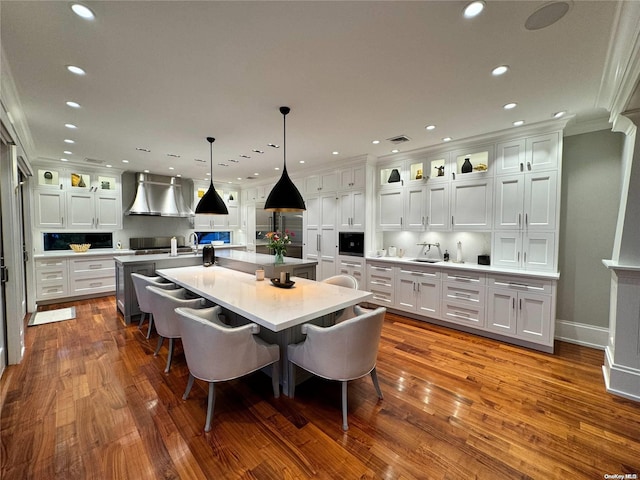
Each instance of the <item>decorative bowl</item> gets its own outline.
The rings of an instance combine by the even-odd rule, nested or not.
[[[91,246],[91,244],[69,244],[69,247],[76,253],[83,253],[87,251],[88,251]]]
[[[279,278],[271,278],[271,281],[274,286],[281,288],[292,288],[295,283],[296,282],[292,281],[281,283]]]

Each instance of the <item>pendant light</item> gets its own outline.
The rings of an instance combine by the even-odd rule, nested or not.
[[[210,137],[206,138],[210,145],[211,173],[210,184],[209,188],[205,194],[200,200],[195,210],[195,214],[211,214],[224,215],[228,214],[228,209],[220,196],[215,189],[213,182],[212,151],[212,145],[216,138]]]
[[[290,112],[290,108],[284,106],[279,108],[283,116],[283,128],[284,132],[283,147],[283,171],[280,179],[273,188],[266,201],[264,209],[268,211],[279,212],[297,212],[306,210],[304,201],[299,191],[289,177],[286,167],[286,115]]]

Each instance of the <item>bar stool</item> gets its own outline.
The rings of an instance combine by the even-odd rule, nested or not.
[[[131,273],[131,275],[139,306],[142,313],[139,323],[139,328],[141,328],[143,324],[146,315],[149,315],[149,323],[146,338],[149,339],[151,334],[153,323],[153,316],[151,312],[151,295],[146,291],[145,286],[152,285],[164,289],[175,289],[176,285],[170,282],[168,282],[160,276],[147,276],[136,273]]]
[[[175,309],[179,307],[196,309],[201,308],[205,305],[205,299],[188,297],[186,289],[180,288],[173,290],[166,290],[153,286],[147,286],[146,289],[151,295],[151,310],[155,319],[156,330],[159,336],[157,346],[153,356],[157,356],[165,338],[169,338],[169,350],[165,372],[169,372],[173,355],[174,345],[175,338],[181,338],[180,325]]]

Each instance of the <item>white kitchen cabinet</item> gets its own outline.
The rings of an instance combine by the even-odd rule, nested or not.
[[[52,258],[48,259],[35,259],[35,266],[36,294],[36,301],[51,300],[68,296],[69,289],[67,259],[63,258]]]
[[[502,176],[495,178],[495,220],[494,225],[496,229],[505,230],[538,231],[551,231],[556,229],[557,201],[557,171],[544,171],[531,173]]]
[[[377,172],[377,186],[380,190],[399,188],[404,186],[417,185],[424,185],[428,178],[429,172],[425,172],[425,168],[427,164],[426,158],[420,157],[418,158],[388,162],[378,167]]]
[[[68,260],[69,276],[69,293],[71,296],[104,293],[110,293],[115,291],[115,265],[112,254],[107,256],[95,256],[79,258],[71,258]]]
[[[56,228],[64,228],[65,224],[66,206],[66,192],[62,190],[48,189],[43,189],[39,188],[34,190],[33,194],[34,204],[34,226],[37,228],[47,229]]]
[[[338,256],[338,266],[336,274],[352,275],[358,282],[358,290],[365,290],[366,283],[364,259],[362,258],[347,256]]]
[[[553,280],[537,279],[526,279],[497,275],[490,275],[487,299],[487,330],[503,335],[552,347],[553,343],[553,298],[554,284]]]
[[[366,170],[365,165],[359,165],[340,170],[338,173],[338,181],[339,189],[344,190],[364,190],[366,187]]]
[[[375,304],[392,308],[395,304],[395,266],[384,262],[374,262],[368,261],[366,266],[367,270],[367,290],[373,293],[373,297],[367,301]]]
[[[336,217],[337,213],[337,201],[335,193],[310,197],[306,198],[306,209],[303,219],[303,254],[305,259],[318,261],[316,280],[322,280],[335,274],[336,269],[337,247]]]
[[[525,172],[525,165],[526,157],[525,153],[526,143],[525,139],[518,139],[510,141],[498,143],[496,147],[496,152],[495,171],[496,175],[515,174]]]
[[[448,182],[446,183],[437,183],[431,184],[426,187],[426,198],[425,202],[426,214],[426,226],[429,231],[448,231],[451,227],[450,218],[450,186]]]
[[[77,229],[118,229],[122,227],[122,203],[120,197],[117,193],[87,190],[71,190],[67,192],[68,218],[67,227]]]
[[[560,146],[560,132],[552,132],[554,133],[545,134],[532,137],[526,139],[526,148],[525,171],[530,172],[537,172],[551,170],[557,170],[559,166],[561,157]]]
[[[422,186],[409,186],[405,188],[404,195],[404,211],[403,215],[404,219],[404,226],[403,230],[407,230],[422,231],[426,229],[427,221],[427,200],[426,187]]]
[[[453,151],[450,155],[449,170],[451,174],[450,178],[452,182],[461,181],[466,181],[493,176],[494,145],[483,145],[468,148],[464,150]],[[464,166],[467,165],[467,159],[471,166],[471,172],[465,172]]]
[[[493,235],[491,262],[493,266],[506,268],[523,269],[538,271],[556,271],[556,257],[555,232],[532,232],[526,233],[518,231],[495,231]]]
[[[403,230],[404,225],[403,221],[404,207],[404,189],[393,189],[391,190],[383,190],[378,193],[377,218],[377,227],[381,230]]]
[[[477,272],[467,271],[459,272],[444,272],[442,282],[442,318],[447,321],[480,329],[484,328],[485,322],[485,294],[486,274]]]
[[[437,318],[440,314],[441,294],[441,287],[440,270],[435,268],[406,266],[402,265],[396,273],[395,282],[395,307],[406,311],[415,312],[428,316]]]
[[[460,181],[452,182],[451,185],[452,190],[450,208],[451,206],[451,224],[453,230],[466,231],[487,231],[492,229],[493,197],[493,179],[489,178],[483,178],[478,180]]]
[[[305,182],[304,191],[310,195],[328,192],[336,191],[338,186],[338,178],[337,173],[332,171],[316,175],[311,175],[305,178]]]
[[[338,227],[340,231],[364,231],[365,225],[365,193],[362,189],[358,191],[347,191],[338,193]]]

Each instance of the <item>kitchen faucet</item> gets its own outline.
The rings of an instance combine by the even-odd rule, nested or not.
[[[198,238],[196,233],[194,232],[190,232],[188,241],[192,246],[192,250],[195,256],[198,252]]]
[[[438,247],[440,247],[440,243],[439,242],[435,243],[431,243],[423,242],[422,243],[418,243],[416,244],[417,246],[428,247],[427,251],[430,251],[431,246]]]

